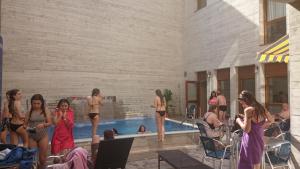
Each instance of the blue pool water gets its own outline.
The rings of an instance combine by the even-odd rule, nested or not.
[[[139,126],[142,124],[146,127],[147,131],[151,131],[151,133],[155,133],[156,131],[156,126],[155,119],[153,118],[135,118],[133,119],[127,119],[108,121],[100,121],[100,125],[98,126],[97,133],[98,135],[103,136],[103,134],[104,130],[109,129],[111,130],[113,128],[117,129],[119,135],[127,135],[136,134]],[[78,139],[91,138],[91,123],[77,123],[74,128],[74,139]],[[179,123],[167,120],[165,122],[165,128],[166,132],[175,131],[177,131],[196,130],[196,129],[186,125],[182,125]],[[50,128],[49,135],[51,137],[54,128]]]

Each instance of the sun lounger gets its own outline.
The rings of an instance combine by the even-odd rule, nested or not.
[[[118,168],[125,169],[125,168],[130,150],[133,142],[134,138],[125,138],[121,139],[107,140],[100,141],[98,150],[96,163],[95,168],[96,169],[114,169]]]
[[[160,169],[160,162],[163,161],[167,162],[169,164],[174,168],[177,169],[200,169],[198,168],[205,169],[213,169],[213,168],[201,162],[185,153],[181,151],[177,150],[168,150],[164,151],[159,151],[158,154],[158,169]]]

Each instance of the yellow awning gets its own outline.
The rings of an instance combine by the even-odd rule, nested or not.
[[[283,62],[288,63],[289,59],[289,37],[290,36],[286,35],[284,36],[278,40],[262,51],[258,53],[257,58],[259,61],[260,62],[266,63],[279,62]]]

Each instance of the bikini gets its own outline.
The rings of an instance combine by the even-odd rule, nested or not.
[[[22,127],[24,125],[22,124],[16,124],[10,123],[10,128],[13,132],[17,132],[18,128]]]
[[[98,115],[100,114],[98,113],[89,113],[88,115],[91,120],[93,119]]]
[[[155,112],[159,113],[162,118],[165,114],[166,112],[166,111],[157,111]]]
[[[91,120],[92,120],[98,115],[100,115],[100,113],[96,113],[90,112],[88,115]],[[100,105],[98,104],[92,104],[92,106],[96,105]],[[93,98],[92,99],[93,101]],[[92,101],[92,103],[93,103],[93,102]]]
[[[161,110],[156,110],[157,114],[158,112],[161,117],[162,117],[166,114],[166,110]],[[160,107],[160,109],[162,108],[162,104]]]
[[[207,118],[211,115],[211,113],[207,115],[205,119],[204,117],[204,121],[208,124],[211,129],[215,129],[214,125],[207,122]]]
[[[24,125],[22,124],[15,124],[11,122],[10,121],[10,126],[9,124],[10,129],[14,132],[17,132],[18,128],[22,127]],[[16,117],[16,112],[12,113],[13,118],[15,115]]]

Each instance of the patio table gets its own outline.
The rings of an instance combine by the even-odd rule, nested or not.
[[[185,153],[179,150],[166,150],[164,151],[158,151],[158,169],[160,169],[160,161],[164,161],[171,165],[173,168],[178,169],[200,169],[198,168],[205,169],[213,169],[213,168],[201,162]]]

